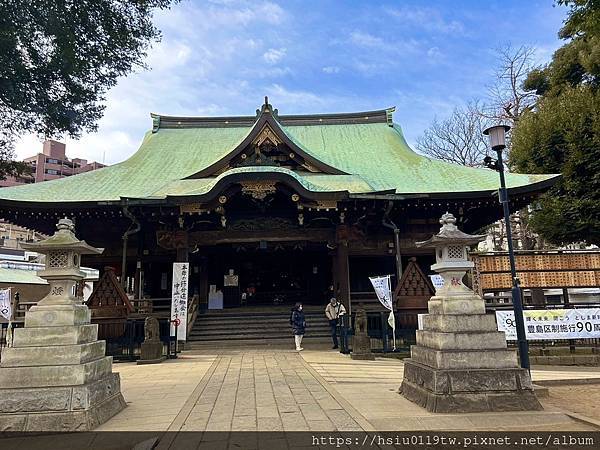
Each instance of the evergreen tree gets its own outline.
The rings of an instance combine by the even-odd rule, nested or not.
[[[570,7],[568,17],[558,36],[569,41],[555,52],[550,63],[545,68],[532,70],[523,86],[540,96],[534,108],[524,113],[513,131],[510,165],[519,171],[531,173],[561,173],[563,177],[557,185],[540,199],[531,218],[531,226],[549,241],[558,244],[584,241],[590,244],[600,245],[600,0],[562,0],[557,3]]]
[[[10,161],[15,141],[23,134],[34,133],[43,136],[68,135],[75,138],[85,131],[93,131],[104,110],[103,103],[107,90],[116,84],[118,77],[128,74],[134,67],[144,67],[144,58],[151,43],[160,38],[160,33],[152,23],[153,10],[167,8],[174,0],[5,0],[0,3],[0,177],[22,171],[24,165]]]

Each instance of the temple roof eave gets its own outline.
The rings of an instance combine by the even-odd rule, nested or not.
[[[180,180],[169,183],[159,190],[147,196],[124,195],[115,199],[84,201],[31,201],[0,199],[0,205],[14,209],[41,209],[56,208],[57,204],[70,208],[121,207],[127,205],[139,205],[158,206],[179,203],[186,200],[199,202],[215,198],[228,185],[248,181],[270,180],[287,184],[308,198],[318,199],[381,200],[395,201],[418,200],[461,200],[496,197],[497,190],[450,191],[444,192],[399,192],[395,189],[377,190],[359,176],[346,176],[364,184],[365,190],[325,188],[303,179],[298,173],[279,168],[273,171],[266,167],[255,168],[233,169],[209,180],[205,180],[207,185],[205,189],[198,190],[173,187],[178,183],[183,183],[187,181],[198,182],[202,180]],[[509,195],[539,194],[553,186],[562,175],[548,175],[548,178],[534,183],[508,188]],[[327,178],[321,175],[316,178]]]

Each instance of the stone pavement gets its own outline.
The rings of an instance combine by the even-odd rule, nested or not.
[[[348,403],[334,396],[320,378],[296,352],[283,351],[271,352],[244,352],[219,355],[196,393],[192,395],[168,431],[297,431],[320,430],[363,431],[360,421],[364,421]]]
[[[377,430],[404,431],[429,430],[500,431],[506,430],[523,431],[568,430],[596,430],[594,426],[576,421],[563,412],[539,399],[545,407],[545,411],[498,413],[456,414],[437,414],[428,412],[402,397],[397,392],[403,377],[403,364],[401,360],[390,358],[378,358],[374,361],[357,361],[336,353],[328,352],[306,351],[301,355],[311,366]],[[570,367],[566,370],[554,367],[540,367],[532,371],[533,380],[567,379],[571,377],[579,379],[589,379],[600,378],[600,368]]]
[[[133,363],[114,363],[114,371],[119,372],[122,378],[122,393],[128,405],[126,409],[95,430],[98,431],[165,431],[171,425],[202,378],[217,358],[213,355],[201,355],[184,353],[178,359],[168,360],[160,364],[152,365],[137,365]]]
[[[198,436],[182,433],[186,431],[323,431],[328,432],[458,430],[479,431],[524,430],[528,431],[567,430],[571,431],[598,430],[593,421],[574,420],[563,411],[546,402],[543,412],[483,413],[477,414],[438,414],[430,413],[405,399],[397,393],[403,374],[403,361],[392,358],[378,358],[374,361],[358,361],[331,350],[306,350],[300,353],[288,350],[258,349],[235,350],[185,351],[179,358],[156,365],[136,365],[132,363],[116,363],[114,367],[121,374],[123,394],[128,404],[127,408],[100,427],[97,431],[144,431],[152,443],[160,439],[157,449],[204,448],[226,448],[232,444],[231,439],[243,439],[237,448],[256,448],[257,444],[247,439],[261,439],[261,435],[203,435],[213,440],[198,448]],[[532,371],[534,381],[600,379],[600,367],[558,367],[540,366]],[[118,434],[101,434],[97,439],[120,439]],[[262,443],[260,448],[281,448],[276,441],[270,447]],[[266,436],[285,440],[281,432]],[[31,450],[36,446],[5,447]],[[53,437],[44,437],[41,441],[48,444]]]
[[[221,350],[218,354],[202,351],[184,352],[179,359],[152,366],[138,366],[127,363],[114,365],[121,374],[124,396],[130,407],[102,426],[99,430],[171,431],[283,431],[456,430],[540,430],[551,429],[590,430],[592,426],[575,421],[554,407],[547,405],[544,412],[465,414],[431,414],[396,394],[403,374],[403,361],[392,358],[378,358],[374,361],[357,361],[333,351],[309,350],[299,353],[287,350],[259,349]],[[544,366],[533,370],[533,380],[600,378],[600,368],[561,368]]]

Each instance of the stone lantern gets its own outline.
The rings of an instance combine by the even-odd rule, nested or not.
[[[436,290],[436,295],[433,299],[433,305],[438,305],[434,299],[438,296],[451,297],[459,297],[465,295],[471,298],[474,292],[464,285],[462,281],[467,271],[472,269],[474,265],[468,258],[468,251],[471,246],[485,239],[486,235],[470,235],[463,232],[456,227],[456,219],[451,213],[445,213],[440,220],[441,227],[439,233],[425,241],[416,243],[416,247],[435,248],[436,262],[430,267],[444,279],[444,285]],[[480,302],[465,305],[460,301],[447,301],[438,304],[447,307],[451,304],[459,308],[464,312],[471,310],[475,305],[480,306]],[[486,310],[478,309],[479,313]],[[430,300],[430,310],[432,305]]]
[[[90,323],[91,317],[90,310],[75,297],[75,286],[85,275],[80,269],[81,254],[99,254],[103,251],[75,238],[73,221],[65,218],[59,221],[55,234],[44,241],[21,245],[26,249],[46,255],[45,268],[37,274],[49,282],[49,293],[25,314],[25,328],[15,328],[12,347],[4,349],[0,366],[0,431],[80,431],[91,430],[107,420],[126,406],[120,390],[120,379],[118,373],[112,373],[112,357],[105,356],[105,341],[97,341],[98,325]]]
[[[33,311],[42,310],[54,305],[77,306],[74,310],[88,310],[85,306],[81,305],[75,296],[76,284],[83,279],[85,275],[80,269],[81,254],[101,254],[103,250],[91,246],[84,241],[79,240],[75,237],[73,221],[65,218],[60,220],[57,225],[57,232],[49,238],[41,242],[22,244],[23,249],[34,251],[45,255],[45,269],[38,272],[38,276],[45,279],[49,282],[50,288],[48,295],[38,302],[37,306],[32,308]]]
[[[453,214],[442,215],[440,232],[426,241],[417,243],[417,247],[434,247],[436,254],[436,263],[430,267],[444,277],[444,284],[428,302],[428,314],[423,317],[423,329],[416,331],[417,345],[411,347],[411,358],[404,360],[404,376],[400,391],[403,396],[432,412],[441,413],[528,410],[540,410],[541,406],[534,393],[529,371],[518,366],[516,351],[507,348],[505,334],[497,329],[494,315],[486,313],[484,300],[461,282],[466,272],[474,266],[467,259],[468,247],[484,239],[484,235],[470,235],[458,230]]]

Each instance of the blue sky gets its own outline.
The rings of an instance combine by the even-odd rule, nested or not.
[[[567,12],[563,7],[554,7],[552,1],[390,1],[292,0],[288,1],[184,0],[167,11],[156,13],[155,21],[163,33],[163,39],[150,50],[147,59],[150,70],[140,70],[123,79],[108,94],[106,111],[97,133],[87,134],[79,140],[67,140],[67,154],[115,164],[135,152],[146,131],[151,128],[150,112],[174,115],[252,115],[266,94],[281,114],[359,111],[396,106],[395,121],[401,125],[409,142],[413,144],[435,117],[444,118],[456,107],[476,98],[486,98],[486,87],[492,83],[496,59],[494,49],[509,43],[514,46],[527,45],[537,47],[536,58],[541,63],[547,62],[561,44],[556,35]],[[28,156],[42,150],[35,136],[26,136],[17,146],[17,157]]]

